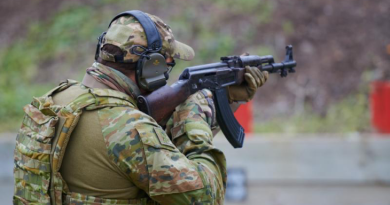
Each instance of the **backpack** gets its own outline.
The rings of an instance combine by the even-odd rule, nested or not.
[[[73,80],[67,80],[44,95],[37,98],[33,98],[32,102],[23,108],[25,114],[22,125],[17,136],[14,154],[14,173],[15,187],[13,199],[13,204],[62,204],[63,200],[63,194],[70,193],[64,180],[59,172],[66,148],[72,132],[77,124],[83,111],[103,108],[120,106],[135,107],[135,101],[124,93],[107,89],[96,89],[88,88],[80,95],[75,99],[66,105],[55,105],[52,98],[55,93],[61,92],[72,86],[81,85]]]

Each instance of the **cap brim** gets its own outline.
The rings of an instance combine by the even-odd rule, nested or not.
[[[176,40],[175,41],[173,51],[171,55],[174,58],[189,61],[193,59],[195,55],[194,50],[189,46]]]

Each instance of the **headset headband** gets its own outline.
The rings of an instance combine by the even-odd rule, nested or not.
[[[112,23],[112,22],[121,17],[124,16],[130,15],[135,17],[140,23],[144,29],[145,34],[146,34],[148,46],[147,45],[148,52],[157,52],[161,50],[162,46],[162,41],[159,33],[157,29],[155,24],[149,16],[143,12],[138,10],[133,10],[129,11],[123,12],[113,18],[108,27],[110,27]]]

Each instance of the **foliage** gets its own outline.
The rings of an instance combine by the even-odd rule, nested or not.
[[[100,0],[89,5],[81,3],[64,3],[59,11],[48,20],[32,22],[24,35],[0,50],[0,64],[1,72],[6,74],[0,75],[0,120],[5,123],[0,124],[0,130],[15,129],[20,123],[13,123],[21,118],[23,106],[31,101],[31,97],[41,95],[51,87],[58,83],[59,77],[53,78],[54,75],[62,77],[65,73],[67,78],[79,78],[92,59],[97,36],[104,30],[108,21],[105,17],[114,15],[124,7],[133,9],[146,8],[153,8],[157,2],[162,8],[169,1],[153,2],[138,2]],[[198,41],[194,48],[197,54],[195,62],[178,62],[177,67],[174,71],[172,79],[180,73],[184,67],[201,63],[218,61],[220,56],[229,55],[237,50],[236,45],[237,39],[232,32],[234,28],[229,28],[230,32],[220,31],[214,27],[215,22],[221,19],[215,19],[207,23],[197,22],[197,27],[188,26],[188,21],[195,20],[196,14],[195,9],[188,11],[182,10],[174,14],[167,20],[177,35],[184,36],[181,40],[185,42],[191,41],[191,34],[196,32]],[[242,10],[261,6],[259,1],[250,1],[233,10],[233,14],[239,14]],[[225,4],[218,0],[212,7],[221,10],[229,9],[228,5],[234,4],[233,0]],[[266,19],[270,12],[261,12],[262,20]],[[245,33],[256,33],[253,29]],[[200,4],[211,4],[205,1]],[[177,1],[179,5],[184,3]],[[171,7],[166,9],[175,9]]]
[[[368,97],[365,92],[361,92],[349,96],[342,100],[338,103],[331,106],[325,116],[322,116],[313,112],[308,106],[304,112],[287,118],[277,118],[264,122],[259,122],[255,124],[254,129],[255,133],[272,133],[276,132],[289,133],[315,133],[319,132],[326,133],[336,133],[359,132],[364,132],[370,130],[370,122],[368,104]]]
[[[4,47],[0,48],[0,106],[0,131],[7,131],[16,129],[22,116],[22,107],[31,101],[31,97],[41,95],[58,83],[60,79],[71,78],[80,79],[84,72],[85,68],[91,64],[94,53],[96,38],[105,30],[111,16],[125,9],[140,9],[160,16],[173,29],[176,38],[192,46],[196,53],[196,57],[192,62],[178,61],[170,80],[176,80],[178,76],[185,67],[200,64],[217,62],[221,56],[232,55],[238,55],[244,52],[260,55],[274,55],[274,38],[265,37],[261,32],[271,22],[278,5],[273,1],[267,0],[250,0],[242,1],[238,4],[236,0],[219,0],[210,2],[205,0],[193,1],[168,0],[150,1],[102,0],[90,2],[76,1],[68,2],[63,0],[62,5],[56,14],[45,20],[32,22],[24,34]],[[368,110],[366,94],[355,94],[332,106],[324,117],[316,114],[307,106],[305,112],[288,118],[284,116],[260,123],[254,128],[258,132],[345,132],[366,130],[368,125]],[[279,25],[273,25],[273,29],[278,26],[286,36],[295,33],[295,22],[283,19]]]
[[[66,66],[69,66],[79,59],[79,54],[85,52],[89,46],[85,42],[94,41],[92,37],[96,28],[84,20],[92,16],[92,10],[85,7],[79,7],[62,11],[50,20],[46,22],[38,22],[31,24],[24,38],[20,39],[10,44],[0,51],[0,64],[1,72],[7,75],[0,75],[0,121],[5,122],[0,126],[0,130],[14,128],[20,124],[18,123],[14,126],[10,125],[17,119],[20,119],[22,114],[22,107],[31,101],[31,97],[41,95],[58,82],[54,82],[46,78],[51,78],[45,72],[45,68],[50,61],[58,61],[58,64],[52,69],[60,69]],[[36,83],[37,79],[39,79],[45,83]]]

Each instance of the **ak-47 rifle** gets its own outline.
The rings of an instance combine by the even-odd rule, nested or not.
[[[212,90],[215,102],[217,118],[218,123],[225,136],[234,148],[241,148],[243,144],[245,134],[244,130],[235,118],[228,101],[226,87],[230,85],[236,85],[241,84],[244,80],[245,66],[253,66],[257,67],[262,71],[267,71],[270,73],[279,73],[282,77],[286,77],[288,73],[293,73],[296,63],[293,58],[293,54],[292,45],[286,46],[286,55],[284,61],[280,63],[275,63],[272,55],[262,56],[253,55],[243,56],[230,56],[221,58],[221,62],[195,66],[186,68],[179,77],[179,80],[170,86],[167,85],[160,88],[146,96],[139,96],[137,100],[138,108],[142,111],[153,117],[159,124],[164,126],[166,122],[178,105],[182,103],[192,94],[204,88]]]

